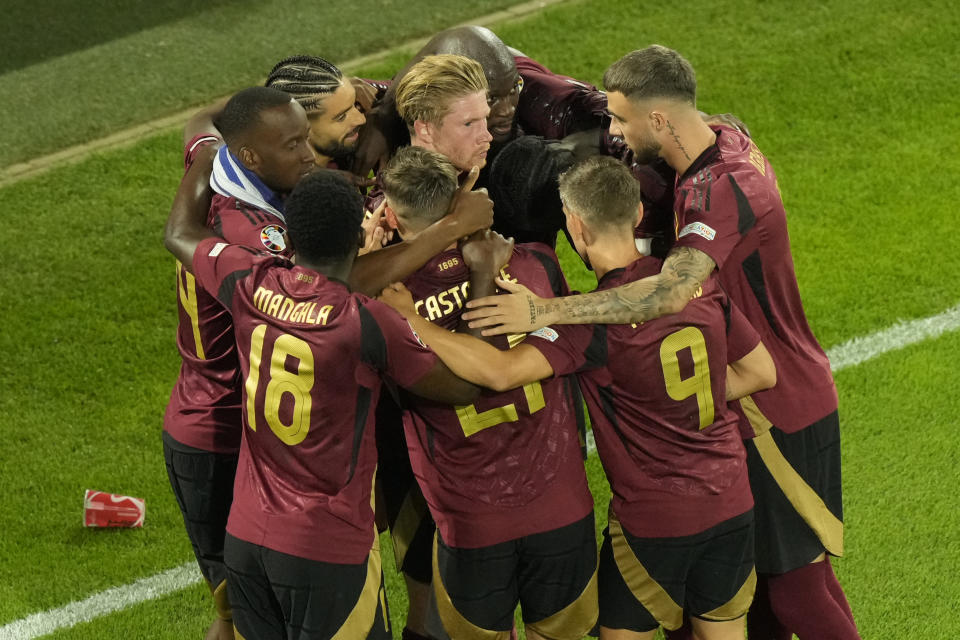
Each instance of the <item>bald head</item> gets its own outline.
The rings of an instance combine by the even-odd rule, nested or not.
[[[430,40],[421,52],[427,55],[444,54],[455,54],[474,60],[482,67],[489,89],[488,100],[491,110],[488,119],[488,128],[496,144],[503,144],[516,136],[516,110],[522,85],[512,51],[488,28],[476,26],[462,26],[441,31]]]
[[[460,55],[476,60],[483,67],[489,83],[493,85],[493,80],[505,76],[510,76],[510,81],[513,82],[516,72],[516,67],[513,56],[507,46],[488,28],[477,26],[462,26],[441,31],[430,40],[425,47],[425,51],[430,54],[446,53]]]

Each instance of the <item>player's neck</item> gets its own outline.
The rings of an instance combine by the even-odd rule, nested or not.
[[[671,167],[675,169],[678,175],[683,175],[696,159],[716,141],[716,133],[706,124],[694,109],[689,114],[685,112],[668,120],[663,135],[661,146],[661,155]]]
[[[324,155],[315,149],[314,150],[315,161],[315,165],[320,168],[327,168],[334,159],[333,157]]]
[[[613,270],[627,267],[642,256],[632,236],[618,234],[614,236],[610,236],[599,238],[587,249],[588,257],[598,280]]]
[[[328,278],[347,282],[351,273],[353,262],[352,256],[350,259],[333,262],[316,262],[299,259],[295,260],[295,264],[314,271]]]

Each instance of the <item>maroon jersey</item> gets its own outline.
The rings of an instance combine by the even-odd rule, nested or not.
[[[217,296],[233,317],[243,380],[243,437],[227,531],[237,538],[288,554],[324,562],[350,564],[363,563],[374,541],[375,530],[371,496],[376,460],[374,417],[383,375],[405,387],[421,379],[438,361],[399,314],[377,301],[350,292],[345,284],[281,259],[256,253],[246,247],[209,240],[202,242],[193,256],[197,281]]]
[[[193,276],[177,262],[178,315],[177,346],[183,362],[165,413],[164,429],[179,442],[198,449],[219,453],[237,453],[241,438],[239,370],[231,319],[226,309],[211,295],[196,283]],[[230,242],[287,255],[284,223],[276,217],[232,198],[214,194],[206,224],[216,233]],[[185,165],[188,170],[198,152],[204,145],[221,143],[217,137],[199,134],[185,147]]]
[[[607,100],[605,95],[594,86],[563,75],[555,74],[541,64],[527,57],[515,56],[514,60],[524,85],[517,106],[517,120],[525,134],[541,136],[548,139],[560,139],[572,133],[601,127],[606,115]]]
[[[838,401],[829,361],[810,329],[803,310],[790,249],[785,212],[774,172],[770,164],[749,137],[731,128],[714,126],[717,142],[701,154],[677,181],[675,205],[679,221],[677,246],[692,247],[709,255],[717,264],[721,283],[730,297],[758,330],[777,367],[778,381],[774,388],[753,394],[738,403],[751,419],[744,419],[740,429],[745,437],[751,437],[768,428],[770,423],[787,432],[796,432],[838,409]]]
[[[738,417],[725,404],[726,363],[742,358],[758,345],[759,337],[741,313],[728,301],[715,278],[710,278],[683,311],[637,325],[579,325],[548,327],[532,333],[525,342],[540,350],[553,367],[556,376],[583,370],[580,376],[599,453],[613,492],[612,509],[630,533],[639,537],[667,537],[693,535],[748,510],[753,504],[747,475],[745,453],[737,427]],[[604,275],[597,290],[609,289],[658,273],[663,263],[648,256]]]
[[[404,418],[411,463],[444,541],[451,546],[465,548],[483,547],[570,524],[586,516],[594,506],[585,477],[578,422],[580,402],[579,389],[573,377],[556,377],[503,393],[485,391],[472,405],[456,407],[415,399]],[[421,316],[447,329],[455,329],[468,296],[469,273],[457,249],[441,253],[405,280]],[[565,295],[568,290],[555,255],[546,245],[518,245],[504,273],[542,296]],[[511,345],[520,337],[510,337]]]

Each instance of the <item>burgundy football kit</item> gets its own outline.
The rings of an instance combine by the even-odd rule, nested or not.
[[[717,264],[721,282],[733,301],[755,325],[777,366],[777,386],[743,398],[736,403],[747,445],[750,480],[755,500],[757,571],[761,574],[757,602],[748,620],[751,636],[767,632],[758,626],[772,614],[790,631],[808,637],[859,638],[853,616],[829,561],[810,564],[824,552],[838,556],[843,554],[843,521],[838,399],[828,360],[809,327],[801,303],[792,259],[783,205],[773,168],[749,137],[731,128],[718,126],[716,142],[704,151],[677,180],[675,209],[678,217],[678,246],[695,248],[709,255]]]
[[[373,423],[383,376],[401,386],[416,384],[437,362],[436,356],[422,345],[406,321],[387,306],[350,291],[345,284],[279,258],[260,255],[247,248],[210,239],[198,245],[193,264],[198,282],[213,292],[233,316],[244,388],[243,433],[227,539],[228,584],[238,629],[269,629],[270,615],[259,607],[276,584],[291,586],[302,597],[324,598],[331,589],[329,576],[351,583],[341,574],[352,571],[359,593],[339,592],[321,617],[310,606],[300,623],[322,635],[342,629],[361,630],[359,637],[377,630],[376,620],[387,620],[379,595],[382,588],[379,555],[371,499],[376,460]],[[283,617],[291,621],[305,613],[295,601]],[[317,571],[329,574],[327,580],[315,581]]]
[[[502,393],[484,391],[472,405],[456,407],[415,399],[404,418],[411,463],[438,527],[434,582],[440,614],[451,636],[468,638],[511,629],[515,607],[519,601],[527,626],[543,630],[562,629],[560,637],[580,637],[592,627],[596,616],[595,584],[596,552],[592,514],[593,502],[586,480],[581,444],[580,393],[573,377],[556,377]],[[469,293],[469,272],[458,249],[441,253],[403,282],[412,293],[418,314],[446,329],[455,329]],[[503,273],[542,295],[565,295],[568,290],[555,255],[547,246],[518,245]],[[559,583],[551,574],[566,576]]]
[[[723,293],[715,279],[710,279],[682,312],[635,325],[576,325],[549,327],[533,332],[525,341],[545,355],[557,376],[579,371],[599,453],[613,492],[600,569],[600,625],[646,632],[661,624],[670,629],[680,627],[684,612],[714,620],[736,618],[746,612],[753,590],[752,500],[736,414],[727,408],[725,397],[726,363],[742,358],[760,343],[756,332]],[[651,256],[603,275],[597,290],[609,289],[659,273],[662,263]]]
[[[177,264],[177,292],[178,314],[177,345],[182,364],[165,413],[163,439],[164,455],[170,483],[184,518],[186,529],[202,572],[214,590],[219,615],[230,616],[224,584],[223,547],[226,522],[232,500],[233,486],[241,435],[241,405],[239,371],[232,322],[228,312],[214,297],[196,283],[194,276]],[[231,198],[214,193],[206,225],[229,241],[285,255],[284,224],[276,216]],[[186,145],[184,161],[188,170],[203,146],[222,144],[220,138],[199,134]]]

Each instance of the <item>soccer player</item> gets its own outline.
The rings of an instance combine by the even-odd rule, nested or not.
[[[580,438],[579,391],[574,379],[559,377],[505,393],[485,393],[472,404],[457,407],[418,400],[407,407],[404,422],[411,463],[438,527],[434,550],[433,583],[441,618],[451,638],[507,638],[511,632],[515,608],[520,604],[528,638],[580,639],[596,622],[596,551],[592,503],[583,466]],[[492,292],[489,262],[505,263],[504,276],[518,279],[546,295],[567,291],[555,254],[544,245],[507,245],[502,259],[486,256],[487,241],[470,242],[460,249],[454,243],[405,280],[413,294],[420,314],[445,330],[457,327],[463,304],[474,292],[473,266],[483,274],[481,293]],[[457,186],[457,170],[449,160],[430,150],[412,146],[400,149],[381,174],[389,215],[406,242],[445,214]]]
[[[426,57],[411,68],[399,81],[396,92],[398,111],[409,129],[411,144],[435,151],[445,156],[460,171],[467,171],[473,166],[484,167],[492,136],[487,128],[487,116],[491,113],[487,100],[487,83],[481,66],[477,62],[462,56],[443,54]]]
[[[657,626],[678,627],[685,613],[693,615],[698,636],[707,639],[743,638],[743,620],[753,592],[753,532],[750,494],[743,448],[738,434],[736,414],[726,408],[724,400],[774,385],[776,375],[772,360],[747,320],[732,306],[714,278],[708,281],[682,313],[637,325],[550,327],[534,332],[513,349],[500,351],[472,339],[439,332],[413,316],[409,302],[399,306],[441,357],[473,381],[500,390],[580,370],[598,447],[613,493],[609,529],[605,530],[600,569],[600,626],[602,639],[653,638]],[[640,188],[623,165],[610,158],[595,157],[577,165],[559,178],[570,232],[579,255],[597,271],[600,290],[658,271],[660,261],[639,254],[632,234],[642,208]],[[387,291],[384,298],[393,304],[394,294]]]
[[[232,627],[223,556],[224,531],[232,498],[234,478],[240,444],[241,404],[237,380],[239,369],[231,321],[228,312],[178,262],[177,269],[179,322],[176,341],[183,362],[164,417],[163,446],[167,472],[199,565],[214,597],[218,616],[209,630],[207,638],[232,638]],[[223,164],[245,178],[251,189],[234,195],[216,194],[209,206],[198,211],[208,225],[230,241],[281,255],[287,254],[281,195],[293,188],[301,176],[313,169],[313,154],[307,142],[307,120],[303,109],[286,94],[272,89],[254,88],[239,92],[227,102],[219,122],[228,146],[221,149]],[[214,163],[213,137],[200,134],[186,143],[186,164],[189,170],[204,153],[208,163]]]
[[[365,124],[365,117],[358,107],[358,99],[356,87],[351,81],[345,81],[339,68],[321,57],[299,55],[283,59],[275,65],[268,76],[265,86],[277,89],[291,95],[305,109],[310,125],[309,141],[315,152],[317,166],[329,168],[349,168],[351,153],[356,145],[361,127]]]
[[[286,217],[298,264],[241,246],[222,242],[197,218],[171,211],[165,244],[206,290],[213,291],[233,317],[243,383],[243,435],[226,545],[230,593],[238,636],[253,638],[390,638],[371,497],[376,461],[373,422],[382,379],[442,403],[471,402],[477,389],[453,376],[418,339],[406,321],[380,303],[350,291],[345,283],[359,246],[362,200],[355,188],[336,172],[321,171],[301,181],[286,201]]]
[[[707,126],[695,108],[696,81],[691,65],[675,51],[656,44],[625,56],[608,68],[604,76],[613,123],[610,132],[621,135],[642,162],[662,157],[678,174],[675,194],[679,236],[660,273],[617,288],[573,298],[542,299],[509,283],[501,284],[516,294],[471,302],[481,308],[468,314],[473,323],[491,333],[530,331],[547,324],[644,322],[682,309],[715,269],[726,292],[757,329],[778,367],[778,386],[742,398],[736,405],[747,446],[751,486],[756,503],[758,591],[766,592],[779,625],[767,625],[762,614],[750,614],[750,640],[798,635],[803,639],[859,638],[850,608],[826,555],[842,555],[842,502],[837,395],[828,360],[809,327],[802,308],[787,234],[786,217],[773,168],[754,143],[739,131],[723,126]]]

